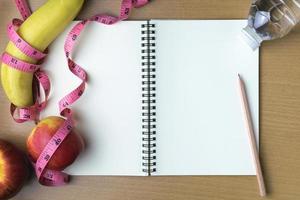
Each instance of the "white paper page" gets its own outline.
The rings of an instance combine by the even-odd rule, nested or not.
[[[87,88],[83,96],[72,106],[78,118],[77,128],[86,140],[86,148],[74,163],[66,171],[75,175],[145,175],[142,173],[141,148],[141,86],[140,33],[142,21],[136,21],[134,22],[121,22],[113,26],[109,26],[97,23],[93,23],[89,24],[82,34],[73,57],[77,63],[81,65],[88,73],[88,81]],[[50,53],[44,66],[49,72],[53,88],[48,106],[42,116],[58,115],[58,101],[66,94],[79,85],[79,79],[71,73],[68,69],[63,49],[65,39],[68,32],[67,30],[50,46]]]
[[[240,73],[246,83],[255,129],[258,137],[259,113],[259,51],[254,52],[244,43],[237,38],[247,21],[242,20],[169,21],[153,20],[157,27],[156,41],[157,47],[156,61],[157,75],[157,169],[156,175],[251,175],[255,173],[250,151],[247,134],[245,130],[237,84],[237,74]]]

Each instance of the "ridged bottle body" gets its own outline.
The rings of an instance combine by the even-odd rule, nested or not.
[[[300,0],[253,0],[250,10],[248,21],[248,26],[243,30],[245,39],[252,48],[255,49],[259,46],[261,42],[267,40],[271,40],[283,37],[289,33],[292,29],[300,20]]]

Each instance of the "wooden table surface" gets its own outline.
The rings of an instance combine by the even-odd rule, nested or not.
[[[260,64],[260,138],[262,165],[264,172],[269,195],[266,199],[279,200],[300,200],[300,27],[298,26],[288,36],[280,40],[264,43],[261,49]],[[97,199],[113,199],[174,200],[178,199],[229,200],[250,200],[259,199],[256,178],[252,176],[206,176],[184,177],[109,177],[97,176],[91,177],[83,176],[81,177],[73,177],[71,184],[65,187],[55,188],[43,187],[33,178],[14,199],[31,200],[36,199],[40,200]],[[155,0],[143,8],[134,10],[130,19],[147,19],[152,18],[159,19],[163,18],[168,19],[238,19],[247,17],[250,0]],[[12,121],[9,112],[9,104],[1,87],[0,92],[0,136],[16,144],[21,148],[25,149],[25,140],[34,124],[17,124]],[[80,19],[86,18],[94,14],[106,12],[117,15],[120,0],[88,0],[79,16]],[[0,0],[0,50],[4,50],[7,40],[5,33],[5,26],[13,17],[17,17],[18,13],[12,0]],[[29,0],[34,11],[47,0]]]

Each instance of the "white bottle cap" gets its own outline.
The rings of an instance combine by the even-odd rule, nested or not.
[[[248,26],[246,27],[242,30],[241,37],[252,49],[254,51],[258,48],[263,40],[262,39],[256,32],[254,29]]]

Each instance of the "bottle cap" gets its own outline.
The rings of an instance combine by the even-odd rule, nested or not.
[[[248,26],[246,27],[242,30],[241,37],[252,49],[254,51],[258,48],[263,40],[262,39],[256,32],[255,29]]]

